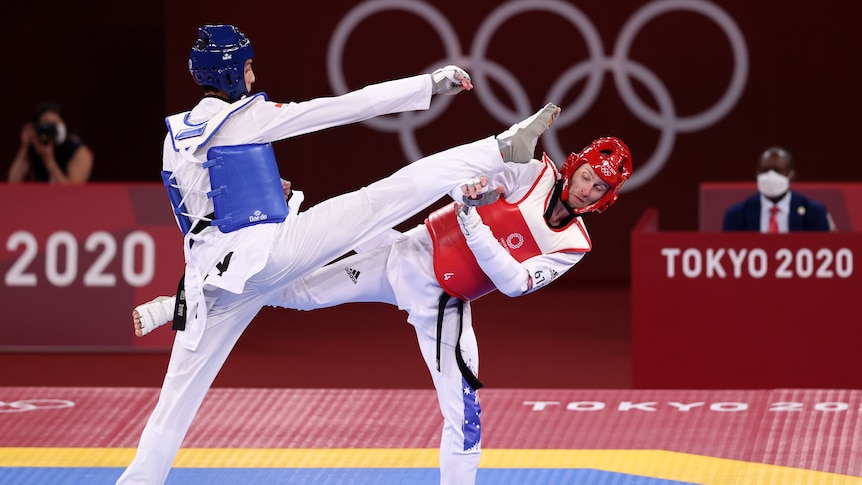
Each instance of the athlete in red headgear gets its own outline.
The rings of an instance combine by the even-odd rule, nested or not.
[[[481,449],[480,403],[476,392],[482,385],[478,380],[479,360],[470,302],[496,289],[511,297],[528,294],[551,283],[581,260],[593,247],[581,214],[604,211],[618,199],[618,191],[633,172],[630,149],[618,138],[598,138],[580,152],[571,154],[558,172],[549,157],[523,164],[506,164],[504,172],[477,179],[450,194],[457,201],[465,195],[484,191],[483,202],[495,199],[488,194],[500,195],[495,201],[472,207],[475,199],[464,197],[465,204],[454,202],[431,214],[424,224],[402,234],[395,231],[384,234],[354,255],[321,268],[286,289],[273,305],[303,310],[329,307],[350,302],[384,302],[408,311],[408,320],[415,328],[421,351],[433,379],[444,420],[440,451],[441,484],[469,485],[475,483]],[[167,322],[173,303],[172,298],[139,306],[134,313],[135,325],[155,326]]]

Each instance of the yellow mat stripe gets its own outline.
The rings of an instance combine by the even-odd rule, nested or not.
[[[485,449],[480,462],[483,468],[539,468],[594,469],[627,474],[710,485],[745,484],[774,485],[803,484],[834,485],[862,485],[862,478],[803,469],[659,450],[575,450]],[[235,449],[213,448],[185,449],[180,450],[175,463],[177,468],[436,468],[439,464],[438,449]],[[0,467],[125,467],[133,458],[136,450],[129,448],[0,448]]]

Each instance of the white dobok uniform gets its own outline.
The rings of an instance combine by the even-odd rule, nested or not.
[[[350,302],[381,302],[395,305],[409,313],[407,319],[415,328],[422,355],[431,374],[444,420],[440,449],[441,484],[466,485],[475,483],[481,449],[480,406],[476,386],[461,371],[456,360],[456,344],[460,343],[460,355],[473,377],[478,377],[479,364],[477,344],[469,301],[495,289],[484,273],[498,270],[478,265],[467,245],[451,205],[432,213],[425,223],[402,234],[395,231],[386,233],[352,255],[324,267],[290,286],[282,295],[284,299],[277,305],[303,310],[328,307]],[[530,293],[550,283],[580,261],[591,248],[591,242],[581,217],[576,217],[561,228],[549,228],[544,218],[559,173],[548,159],[521,164],[506,163],[504,171],[490,177],[489,187],[504,187],[503,195],[495,203],[477,208],[490,229],[483,240],[469,246],[499,244],[508,250],[508,261],[497,262],[496,266],[515,265],[521,283],[503,292],[512,297]],[[454,296],[461,297],[462,312],[459,316],[459,300],[449,299],[443,312],[439,370],[437,362],[438,305],[445,288]],[[461,201],[461,190],[454,190],[449,195]],[[432,220],[443,217],[449,224],[432,224]]]
[[[144,429],[134,459],[116,483],[163,484],[183,440],[211,384],[242,332],[262,307],[280,303],[285,286],[391,228],[438,200],[465,179],[501,171],[504,165],[494,136],[483,140],[413,162],[384,179],[347,194],[333,198],[300,213],[291,209],[284,222],[255,224],[226,233],[211,225],[198,233],[190,231],[184,236],[186,317],[186,330],[177,332],[159,400]],[[429,108],[433,81],[428,74],[372,85],[345,95],[296,103],[274,103],[257,94],[232,103],[206,96],[190,112],[168,117],[169,133],[164,142],[163,170],[174,174],[184,198],[185,211],[198,217],[213,212],[213,203],[205,195],[210,188],[207,171],[202,164],[210,147],[266,143],[335,126],[361,121],[378,115]]]

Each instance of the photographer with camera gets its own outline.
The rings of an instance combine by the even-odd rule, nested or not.
[[[90,180],[93,166],[93,155],[91,150],[74,134],[68,132],[61,113],[61,107],[57,103],[45,101],[37,105],[32,121],[25,124],[21,132],[21,144],[9,170],[7,180],[11,183],[30,181],[64,184],[76,184],[85,183]]]

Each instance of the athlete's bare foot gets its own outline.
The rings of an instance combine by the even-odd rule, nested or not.
[[[140,316],[137,310],[134,310],[132,314],[133,318],[133,322],[135,330],[136,337],[141,337],[144,335],[141,323]]]

